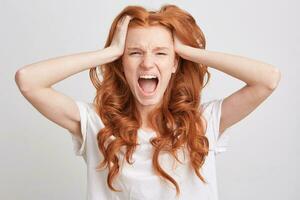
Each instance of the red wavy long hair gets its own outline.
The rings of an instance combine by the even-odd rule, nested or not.
[[[159,162],[158,157],[161,151],[165,151],[169,153],[179,162],[176,151],[186,145],[189,153],[190,163],[198,177],[205,183],[206,183],[199,170],[204,163],[205,158],[208,154],[209,144],[204,132],[204,127],[201,120],[202,115],[200,109],[201,92],[210,79],[210,74],[207,69],[207,66],[186,60],[180,57],[177,70],[172,76],[168,86],[164,94],[162,104],[148,115],[148,123],[153,130],[159,133],[159,136],[152,138],[150,142],[153,147],[153,155],[152,162],[154,171],[160,176],[169,181],[176,187],[176,195],[180,195],[180,190],[178,184],[167,172],[163,170]],[[98,146],[105,159],[95,168],[99,170],[104,167],[108,167],[109,171],[107,178],[107,183],[110,189],[114,191],[118,191],[111,184],[118,174],[120,169],[118,153],[123,145],[126,147],[126,160],[129,164],[137,145],[137,131],[141,126],[141,116],[135,104],[134,97],[125,78],[122,68],[121,58],[112,62],[96,67],[91,68],[89,72],[90,78],[96,90],[96,95],[94,99],[96,110],[102,120],[105,127],[99,131],[97,136]],[[204,49],[206,44],[205,38],[203,33],[196,23],[195,19],[187,12],[174,5],[166,4],[161,7],[159,11],[147,11],[144,7],[138,6],[128,6],[122,10],[112,23],[105,47],[110,46],[116,27],[118,20],[125,15],[130,15],[134,18],[130,21],[129,27],[141,26],[162,25],[177,34],[180,39],[186,44],[193,47]],[[101,73],[103,78],[101,81],[98,76],[98,69]],[[110,136],[114,136],[115,140],[110,140]],[[207,80],[205,84],[205,75],[207,75]]]

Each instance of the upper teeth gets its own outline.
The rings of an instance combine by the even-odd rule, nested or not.
[[[153,78],[157,78],[157,76],[153,75],[141,75],[140,78],[150,79]]]

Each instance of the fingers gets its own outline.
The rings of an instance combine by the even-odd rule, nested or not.
[[[126,37],[129,23],[132,18],[132,17],[128,15],[124,15],[123,17],[118,20],[116,29],[112,39],[111,46],[114,46],[122,52],[124,51]]]
[[[121,27],[125,24],[128,25],[128,24],[133,17],[129,15],[125,15],[119,20],[118,25],[120,27]]]
[[[127,16],[123,16],[120,21],[120,23],[121,25],[125,23],[124,22]]]

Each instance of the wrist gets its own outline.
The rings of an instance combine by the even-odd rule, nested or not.
[[[203,58],[205,51],[204,49],[192,47],[187,45],[185,45],[181,47],[180,54],[181,57],[187,60],[189,60],[196,63],[202,63]]]
[[[187,45],[182,45],[178,47],[176,51],[180,56],[181,57],[188,60],[190,56],[189,55],[192,49],[190,48],[193,48]]]
[[[120,57],[120,53],[117,48],[111,47],[107,47],[96,51],[97,61],[98,62],[97,65],[100,65],[112,62],[119,58]]]
[[[114,46],[108,46],[110,47],[105,48],[109,53],[110,51],[111,56],[112,54],[113,56],[118,58],[119,57],[123,55],[123,52],[118,48]]]

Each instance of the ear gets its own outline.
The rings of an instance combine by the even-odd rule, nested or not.
[[[174,60],[174,66],[172,68],[172,73],[175,73],[178,67],[179,61],[179,57],[176,53],[175,55]]]

